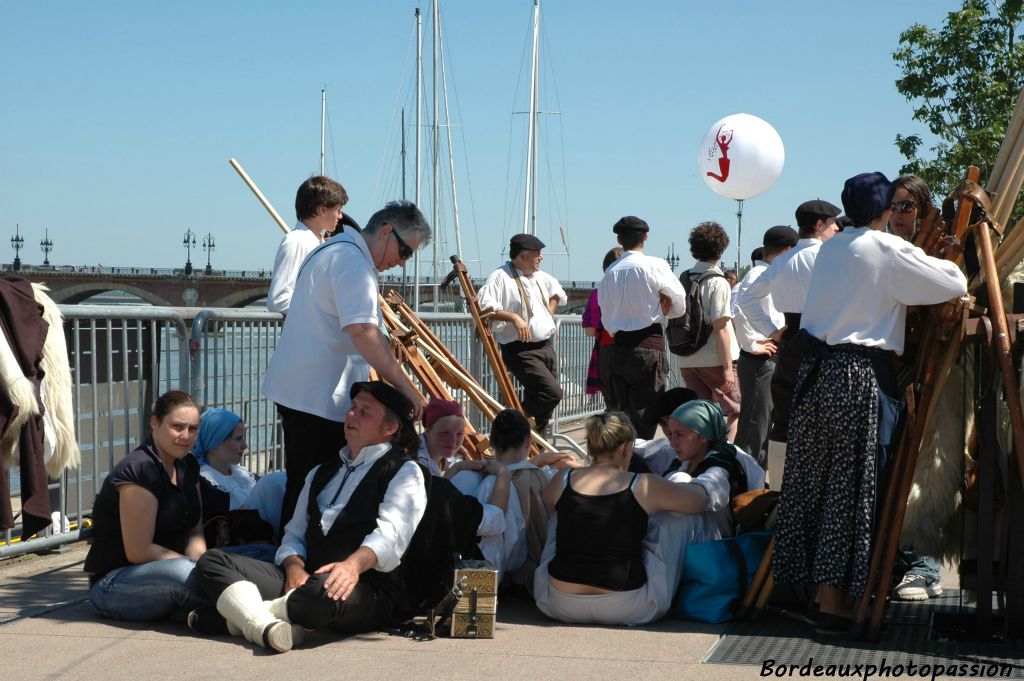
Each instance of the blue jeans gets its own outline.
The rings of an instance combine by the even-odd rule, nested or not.
[[[142,622],[164,619],[177,609],[186,612],[206,604],[207,600],[198,588],[194,571],[195,562],[183,557],[127,566],[110,571],[89,588],[89,599],[101,616],[113,619]]]
[[[929,584],[939,582],[941,578],[941,564],[937,558],[930,556],[917,554],[910,550],[905,549],[901,549],[902,558],[909,566],[907,573],[911,574],[924,576]]]

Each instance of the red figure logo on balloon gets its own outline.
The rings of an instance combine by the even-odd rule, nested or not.
[[[721,156],[718,160],[720,173],[716,174],[710,171],[705,174],[723,183],[728,180],[730,168],[730,160],[728,157],[728,149],[733,139],[734,130],[723,130],[724,125],[720,127],[716,134],[716,145],[721,151]],[[714,146],[709,151],[709,156],[714,154]]]

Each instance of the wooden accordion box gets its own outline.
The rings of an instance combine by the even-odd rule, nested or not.
[[[451,616],[450,637],[455,638],[493,638],[496,618],[498,582],[498,571],[489,561],[477,560],[460,560],[455,563],[454,583],[461,586],[462,594],[455,606]]]

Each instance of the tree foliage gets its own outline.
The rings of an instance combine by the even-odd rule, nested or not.
[[[902,73],[895,86],[914,106],[913,118],[925,125],[938,141],[922,155],[923,140],[919,134],[896,135],[896,146],[908,161],[900,172],[917,174],[927,182],[936,196],[944,196],[962,179],[968,165],[978,165],[984,182],[996,158],[1024,80],[1024,46],[1015,39],[1024,17],[1024,0],[965,0],[961,8],[948,14],[942,27],[938,30],[915,23],[900,34],[898,49],[892,55]]]

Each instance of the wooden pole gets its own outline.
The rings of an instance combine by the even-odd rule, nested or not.
[[[235,170],[275,221],[285,234],[288,234],[291,230],[272,205],[236,160],[232,157],[228,162]]]

